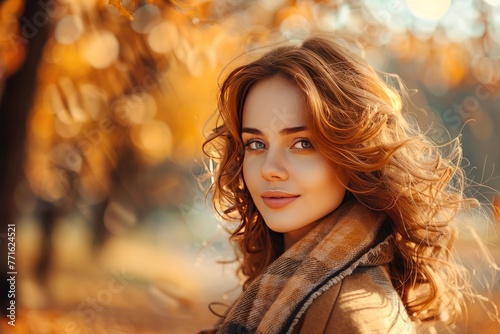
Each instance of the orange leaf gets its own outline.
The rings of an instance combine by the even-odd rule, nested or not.
[[[126,17],[130,20],[133,21],[134,19],[133,14],[132,12],[128,10],[122,5],[121,0],[109,0],[109,4],[117,8],[119,15],[122,15]]]

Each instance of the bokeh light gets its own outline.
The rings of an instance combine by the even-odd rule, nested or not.
[[[179,41],[179,37],[177,27],[173,24],[165,21],[155,26],[155,27],[150,30],[148,37],[148,43],[152,50],[159,53],[168,53],[177,47]]]
[[[102,30],[98,30],[89,33],[88,35],[84,37],[82,48],[82,57],[92,66],[97,69],[103,69],[108,67],[116,61],[119,51],[119,44],[114,34],[108,31]]]
[[[499,6],[500,4],[500,0],[483,0],[487,3],[493,6]]]
[[[84,31],[84,25],[82,19],[78,16],[73,15],[69,15],[62,18],[58,23],[55,30],[55,38],[59,43],[64,44],[71,44],[76,42],[81,36]]]
[[[425,20],[438,20],[442,18],[447,13],[449,9],[451,4],[451,0],[407,0],[407,3],[410,10],[415,16]]]
[[[146,158],[150,158],[156,161],[164,159],[172,154],[173,146],[173,138],[171,130],[166,123],[158,120],[151,120],[132,128],[131,135],[132,142],[139,150],[145,154]]]

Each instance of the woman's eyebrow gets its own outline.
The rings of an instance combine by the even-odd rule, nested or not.
[[[251,128],[245,127],[246,128],[242,128],[242,133],[246,133],[258,135],[262,135],[263,134],[262,131],[259,130],[255,128]]]
[[[299,132],[306,131],[306,127],[304,126],[297,126],[299,127],[285,128],[283,129],[278,132],[282,135],[286,135],[293,134]]]
[[[293,134],[299,132],[306,131],[306,127],[304,126],[297,126],[299,127],[285,128],[280,130],[279,133],[282,135],[288,135]],[[262,131],[258,129],[254,128],[245,127],[243,128],[242,129],[242,133],[247,133],[257,135],[263,135]]]

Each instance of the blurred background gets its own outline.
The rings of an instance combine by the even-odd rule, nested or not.
[[[378,70],[399,74],[412,93],[411,115],[438,144],[461,135],[465,159],[464,164],[471,186],[467,193],[485,203],[498,203],[500,186],[500,0],[355,0],[351,1],[267,0],[252,1],[238,0],[193,1],[159,0],[0,0],[0,230],[1,328],[5,333],[192,333],[211,327],[218,318],[208,310],[208,304],[216,301],[215,314],[240,293],[231,263],[233,256],[222,226],[205,204],[205,161],[200,149],[215,109],[215,98],[221,73],[241,54],[256,48],[286,40],[299,40],[314,31],[322,31],[350,41],[357,40],[356,49]],[[499,333],[500,325],[491,319],[500,300],[500,286],[493,261],[499,262],[498,212],[493,205],[487,214],[479,214],[470,222],[491,251],[492,258],[481,257],[472,234],[465,229],[458,243],[459,256],[470,269],[477,289],[492,300],[470,304],[469,320],[460,322],[453,331],[459,333]],[[8,297],[7,224],[16,225],[16,327],[8,325]]]

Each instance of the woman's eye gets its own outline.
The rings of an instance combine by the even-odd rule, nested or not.
[[[264,143],[260,141],[256,140],[251,140],[244,144],[246,150],[256,150],[265,149],[266,147]]]
[[[297,149],[305,150],[307,149],[311,149],[312,147],[311,141],[304,139],[298,141],[293,144],[292,148]]]

